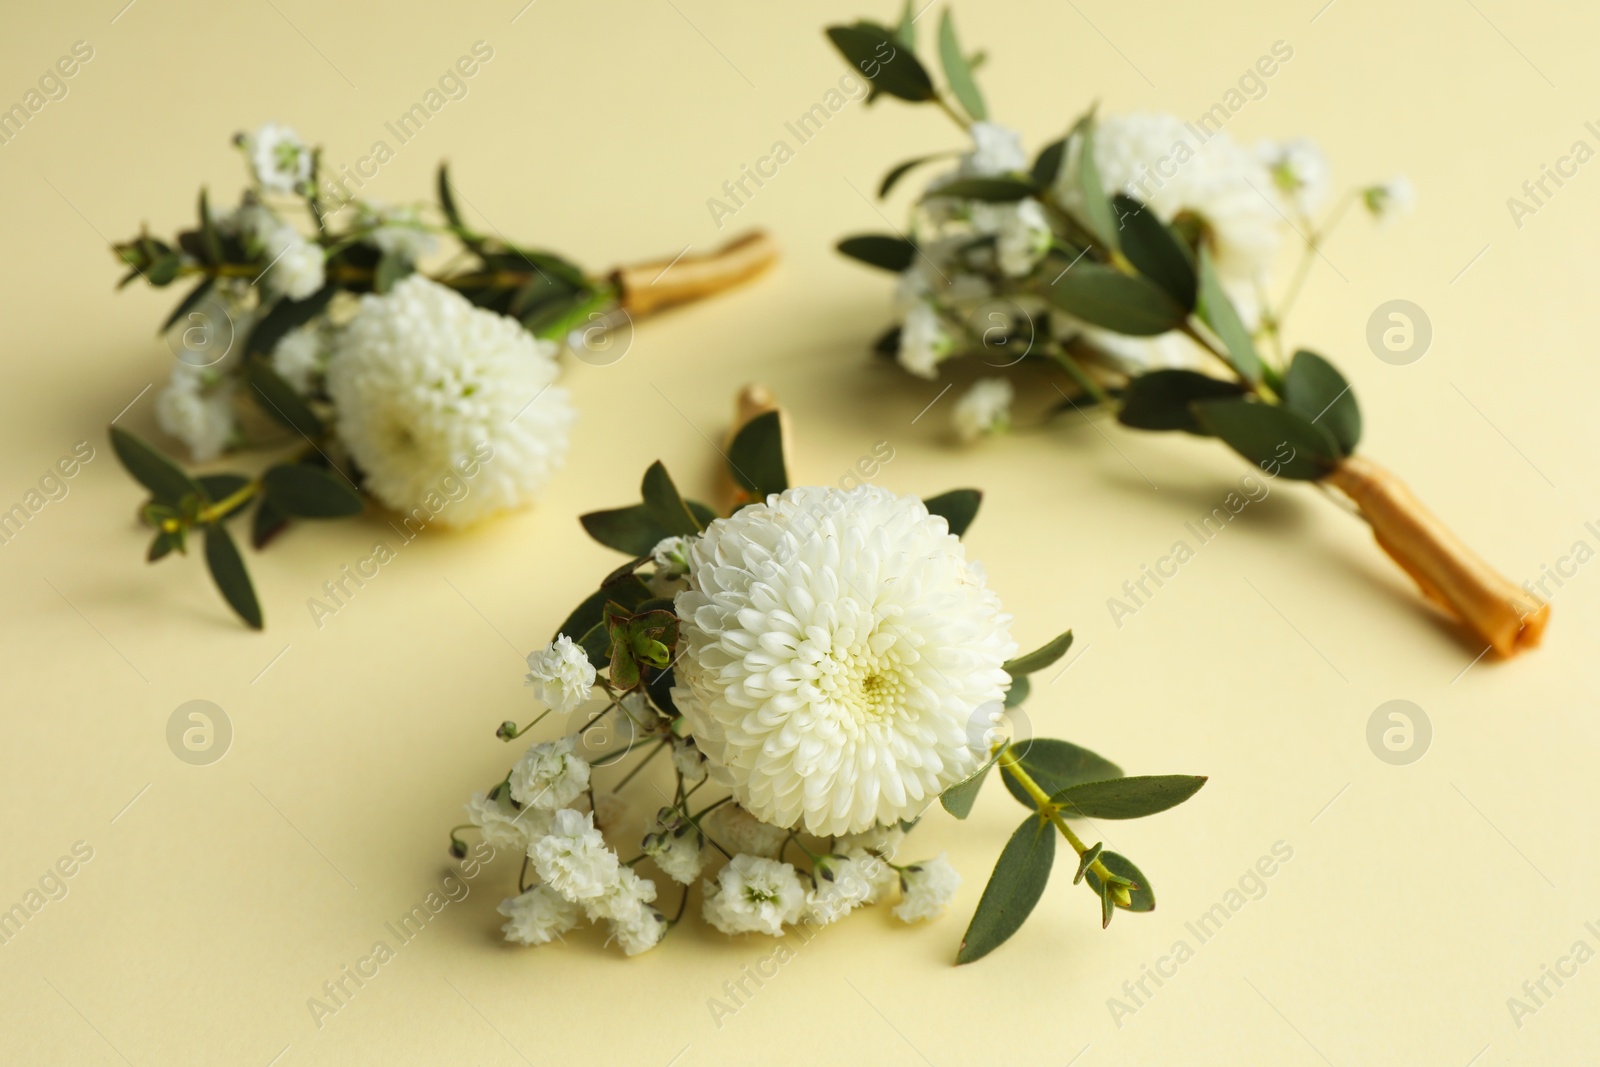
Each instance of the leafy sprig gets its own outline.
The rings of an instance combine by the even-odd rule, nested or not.
[[[1207,779],[1188,775],[1126,776],[1117,764],[1062,739],[1010,739],[994,745],[983,767],[941,793],[940,805],[959,820],[969,817],[986,779],[996,767],[1008,791],[1030,812],[1004,847],[962,941],[956,963],[970,963],[990,953],[1021,927],[1041,897],[1053,869],[1057,832],[1079,857],[1072,883],[1085,883],[1100,901],[1103,928],[1117,910],[1144,912],[1155,908],[1155,895],[1146,876],[1127,857],[1084,842],[1067,820],[1140,818],[1170,809],[1195,795]],[[644,473],[638,504],[581,515],[582,526],[599,543],[631,557],[570,613],[554,636],[566,635],[582,647],[610,701],[589,725],[618,708],[623,699],[643,698],[652,713],[644,737],[632,737],[618,758],[646,747],[650,753],[616,785],[620,789],[652,758],[688,730],[671,697],[681,632],[664,584],[682,579],[681,573],[653,555],[655,547],[673,537],[697,537],[719,516],[709,505],[683,497],[659,460]],[[779,412],[769,411],[744,425],[726,448],[728,474],[738,487],[731,511],[790,488]],[[1011,680],[1004,704],[1015,707],[1029,696],[1029,676],[1056,664],[1072,646],[1069,631],[1002,665]],[[930,513],[943,517],[954,535],[963,536],[978,513],[983,494],[974,489],[957,489],[923,501]],[[700,817],[733,798],[726,796],[690,815],[687,801],[701,786],[687,787],[681,769],[675,768],[677,788],[661,823],[693,830],[725,854],[729,852],[701,826]],[[811,863],[810,878],[829,877],[831,842],[819,842],[815,852],[796,830],[784,840]],[[505,721],[496,732],[505,741],[521,736],[531,727]],[[452,831],[452,852],[464,856],[466,846]],[[510,797],[503,780],[488,795]]]

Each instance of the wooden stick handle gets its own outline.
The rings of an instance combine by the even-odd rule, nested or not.
[[[617,287],[622,308],[635,318],[646,316],[669,306],[699,300],[736,286],[760,273],[778,259],[778,246],[765,231],[755,230],[707,254],[691,255],[619,267],[609,276]]]
[[[1473,551],[1427,509],[1394,474],[1363,456],[1351,456],[1342,461],[1326,478],[1352,500],[1372,526],[1377,542],[1415,581],[1428,598],[1461,621],[1503,657],[1538,646],[1549,617],[1549,605],[1503,577]]]

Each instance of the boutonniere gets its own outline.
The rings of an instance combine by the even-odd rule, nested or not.
[[[156,422],[202,465],[245,449],[273,454],[258,471],[193,473],[153,444],[118,426],[110,428],[113,448],[126,469],[151,495],[139,514],[153,532],[147,555],[152,563],[200,538],[210,572],[227,603],[253,628],[263,626],[261,608],[228,521],[249,512],[250,543],[259,550],[297,521],[352,517],[374,502],[414,534],[427,526],[462,526],[528,504],[563,461],[575,412],[559,381],[562,352],[601,366],[622,357],[637,318],[719,292],[757,274],[777,257],[771,238],[755,232],[706,255],[690,254],[594,274],[555,252],[514,243],[494,227],[468,223],[446,166],[439,167],[435,203],[392,206],[353,197],[347,181],[321,171],[321,155],[284,126],[270,124],[236,139],[253,179],[236,206],[218,210],[201,191],[196,224],[170,241],[144,233],[114,247],[127,272],[122,282],[186,288],[161,328],[177,360],[155,399]],[[420,264],[444,243],[453,255],[431,272]]]
[[[941,85],[919,51],[910,5],[896,28],[865,21],[827,30],[834,45],[872,84],[872,93],[942,110],[971,140],[967,147],[908,160],[889,171],[879,190],[885,196],[911,171],[932,161],[956,160],[918,196],[905,232],[849,237],[837,246],[846,256],[897,274],[898,323],[876,346],[912,375],[933,380],[945,361],[969,356],[1000,368],[1026,361],[1059,371],[1060,412],[1109,413],[1125,427],[1214,438],[1268,475],[1337,490],[1370,525],[1378,544],[1414,579],[1424,595],[1504,657],[1538,644],[1550,611],[1543,599],[1503,578],[1426,509],[1396,476],[1360,451],[1362,413],[1347,379],[1325,355],[1286,344],[1286,318],[1332,229],[1355,208],[1383,224],[1410,210],[1415,193],[1404,177],[1349,190],[1326,209],[1330,168],[1316,145],[1303,139],[1246,148],[1223,127],[1250,99],[1240,90],[1193,122],[1155,113],[1102,118],[1092,110],[1029,159],[1017,133],[993,122],[947,9],[937,30]],[[999,377],[981,380],[953,407],[957,430],[966,440],[1009,429],[1013,384]],[[1301,243],[1299,261],[1280,296],[1268,296],[1269,273],[1286,238]],[[1259,89],[1294,52],[1281,41],[1240,79],[1243,89]],[[1389,328],[1401,335],[1417,326],[1402,315]]]
[[[1096,843],[1098,820],[1134,819],[1166,810],[1193,796],[1206,779],[1187,775],[1127,776],[1115,763],[1067,741],[1011,734],[1006,712],[1029,698],[1029,676],[1054,664],[1070,647],[1070,631],[1022,655],[999,597],[959,538],[977,514],[981,494],[966,488],[924,500],[871,485],[791,487],[783,412],[747,393],[746,421],[725,449],[735,505],[726,515],[683,495],[659,461],[644,474],[639,503],[581,517],[590,536],[627,557],[561,624],[552,642],[529,657],[528,682],[543,709],[526,724],[503,721],[496,735],[518,741],[552,714],[565,720],[559,737],[528,745],[507,771],[467,804],[468,821],[452,833],[452,853],[482,863],[503,849],[524,856],[516,894],[500,906],[508,941],[543,945],[585,920],[600,923],[629,956],[650,949],[686,914],[692,887],[700,883],[702,919],[726,935],[809,933],[867,905],[896,898],[894,915],[909,923],[939,916],[962,880],[946,857],[911,858],[906,839],[932,811],[967,818],[985,781],[996,777],[1026,812],[1004,847],[956,954],[961,964],[989,954],[1022,926],[1055,870],[1058,838],[1072,850],[1061,872],[1094,895],[1103,925],[1119,910],[1147,912],[1156,902],[1149,879],[1131,860]],[[617,797],[624,787],[654,818],[630,825]],[[670,753],[670,786],[643,774],[661,753]],[[680,885],[667,905],[657,875]]]

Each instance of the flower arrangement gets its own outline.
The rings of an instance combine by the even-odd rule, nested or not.
[[[200,532],[210,572],[228,604],[251,627],[263,626],[260,604],[226,522],[254,503],[250,541],[260,550],[295,519],[334,519],[361,513],[368,498],[414,525],[464,526],[529,503],[564,459],[574,410],[559,380],[561,351],[605,349],[610,332],[665,307],[707,296],[753,277],[777,257],[771,238],[754,232],[711,254],[629,266],[595,276],[558,254],[522,246],[467,225],[446,166],[438,168],[437,203],[394,206],[342,196],[340,184],[319,178],[320,154],[285,126],[270,124],[235,139],[253,178],[237,207],[218,212],[201,190],[197,225],[169,241],[144,233],[113,248],[128,269],[121,286],[141,278],[156,288],[194,281],[161,327],[178,360],[155,402],[157,423],[202,465],[246,447],[280,452],[260,474],[214,473],[192,476],[154,445],[113,425],[111,441],[125,468],[152,494],[140,515],[155,532],[147,556],[152,562],[185,550],[189,534]],[[444,237],[455,243],[455,255],[431,274],[419,267]],[[290,219],[303,216],[309,235]]]
[[[827,29],[834,46],[871,81],[874,94],[941,109],[971,138],[971,148],[916,158],[890,169],[879,190],[885,197],[913,168],[954,156],[956,166],[927,183],[904,234],[853,236],[837,245],[847,257],[896,273],[898,323],[876,346],[914,376],[933,379],[945,361],[968,356],[998,367],[1027,361],[1063,372],[1062,403],[1050,413],[1107,411],[1128,428],[1214,437],[1269,474],[1337,489],[1370,524],[1377,542],[1416,582],[1425,596],[1503,657],[1537,645],[1548,619],[1548,604],[1496,573],[1420,503],[1397,477],[1358,451],[1362,414],[1348,381],[1328,359],[1304,347],[1288,354],[1284,322],[1331,230],[1358,204],[1382,224],[1410,210],[1415,194],[1405,178],[1350,190],[1316,223],[1329,189],[1329,165],[1314,143],[1301,139],[1249,149],[1221,129],[1154,113],[1101,118],[1092,109],[1029,161],[1018,134],[993,122],[947,9],[937,30],[942,87],[919,56],[910,4],[896,28],[867,21]],[[1011,382],[982,379],[955,406],[956,431],[965,441],[1010,428]],[[1270,270],[1290,230],[1302,240],[1299,261],[1280,299],[1266,296]]]
[[[729,515],[683,497],[659,461],[643,476],[641,503],[581,517],[590,536],[630,557],[569,615],[549,645],[529,656],[528,683],[546,709],[526,725],[504,721],[496,734],[509,743],[549,716],[581,714],[565,736],[529,745],[500,780],[467,803],[468,822],[452,831],[452,854],[468,855],[461,833],[475,828],[490,847],[525,854],[516,895],[500,905],[508,941],[547,944],[586,919],[602,923],[628,956],[651,949],[685,914],[692,885],[702,880],[702,918],[721,933],[781,935],[789,925],[824,926],[899,892],[893,915],[909,923],[939,916],[962,880],[945,856],[905,863],[900,847],[935,800],[958,819],[967,817],[991,769],[1029,813],[1006,844],[962,941],[956,962],[976,961],[1015,934],[1037,902],[1052,872],[1057,832],[1075,851],[1074,883],[1085,882],[1099,900],[1103,926],[1117,910],[1149,911],[1156,901],[1146,876],[1127,858],[1083,841],[1069,819],[1132,819],[1165,810],[1193,796],[1206,779],[1181,775],[1128,777],[1112,762],[1063,740],[1005,737],[1001,719],[1030,694],[1029,676],[1058,660],[1071,644],[1070,632],[1023,656],[1010,634],[1011,618],[959,539],[979,510],[980,493],[966,488],[922,501],[877,487],[790,487],[783,413],[747,391],[744,423],[725,451],[736,491]],[[615,795],[661,752],[670,752],[675,785],[627,860],[612,843],[627,840]],[[656,907],[657,883],[637,873],[647,863],[682,888],[672,920]],[[597,785],[601,770],[636,761],[610,790]]]

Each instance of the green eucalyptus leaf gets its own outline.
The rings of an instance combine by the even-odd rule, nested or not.
[[[441,162],[437,172],[437,194],[441,210],[449,226],[454,230],[460,231],[464,228],[461,216],[456,204],[448,172],[448,164]]]
[[[975,177],[956,179],[929,189],[922,199],[951,198],[979,201],[989,203],[1005,203],[1014,202],[1036,195],[1040,190],[1029,180],[1003,177]]]
[[[916,246],[910,241],[899,237],[880,235],[860,235],[841,240],[836,247],[839,252],[870,266],[897,273],[906,270],[915,259],[917,254]]]
[[[122,464],[137,481],[150,491],[157,501],[165,504],[176,505],[188,494],[204,495],[201,487],[194,481],[175,463],[159,450],[136,435],[113,425],[109,431],[114,451]]]
[[[685,502],[700,528],[704,530],[718,517],[717,513],[710,507],[700,502],[687,498]]]
[[[1047,820],[1030,814],[1012,835],[1001,854],[963,939],[957,957],[958,965],[972,962],[988,954],[1012,936],[1027,918],[1044,892],[1053,866],[1055,851],[1055,829]]]
[[[1008,708],[1015,707],[1025,701],[1031,692],[1031,683],[1027,675],[1014,676],[1006,692],[1003,705]]]
[[[827,29],[827,35],[844,57],[870,81],[875,90],[913,103],[934,100],[937,96],[931,77],[909,48],[899,42],[894,33],[880,26],[863,22],[850,26],[835,26]]]
[[[881,183],[878,192],[880,198],[887,196],[892,189],[905,175],[918,166],[925,163],[949,157],[953,153],[941,152],[909,159],[897,165],[886,174]]]
[[[1052,802],[1060,806],[1064,815],[1070,818],[1127,819],[1140,818],[1172,808],[1193,796],[1208,780],[1203,776],[1179,775],[1119,777],[1106,780],[1083,782],[1055,790],[1051,796]]]
[[[319,438],[325,432],[322,421],[287,381],[281,377],[265,358],[251,359],[247,369],[247,379],[254,396],[265,413],[287,427],[300,433],[309,439]]]
[[[664,466],[660,461],[656,461],[648,469],[642,481],[641,490],[645,506],[663,529],[667,530],[669,535],[681,535],[686,536],[698,534],[703,529],[697,518],[680,495]]]
[[[248,338],[246,349],[247,355],[269,355],[284,336],[322,314],[338,290],[338,284],[330,281],[315,293],[303,300],[279,299],[263,317],[257,321]]]
[[[1242,398],[1226,398],[1193,403],[1192,408],[1200,424],[1242,456],[1270,474],[1296,480],[1319,480],[1332,468],[1340,457],[1339,445],[1327,430],[1283,406]]]
[[[1125,195],[1117,194],[1111,199],[1120,225],[1119,237],[1122,252],[1141,274],[1156,284],[1184,310],[1192,310],[1196,304],[1198,282],[1194,264],[1188,249],[1146,204]]]
[[[147,562],[154,562],[160,560],[170,553],[173,549],[182,547],[182,532],[173,532],[161,531],[156,534],[149,547],[147,554]]]
[[[343,479],[326,469],[300,464],[281,464],[268,469],[262,476],[263,487],[268,497],[280,512],[291,517],[316,519],[339,518],[359,514],[363,508],[363,499]]]
[[[739,485],[761,499],[769,494],[782,492],[789,487],[786,459],[783,453],[780,413],[774,410],[757,416],[742,427],[729,445],[727,456],[730,472]]]
[[[991,769],[998,760],[1003,748],[996,750],[980,768],[965,778],[944,790],[940,795],[940,804],[954,817],[964,820],[969,816],[984,782]]]
[[[914,0],[906,0],[902,7],[901,16],[895,29],[895,39],[906,48],[915,51],[915,21],[917,13],[915,7]]]
[[[1193,401],[1239,397],[1247,390],[1244,385],[1185,369],[1161,369],[1147,372],[1130,380],[1123,394],[1121,407],[1117,415],[1118,421],[1132,428],[1156,431],[1179,430],[1206,437],[1210,433],[1197,419],[1191,407]]]
[[[1030,173],[1035,183],[1042,188],[1052,187],[1057,181],[1065,157],[1067,141],[1064,137],[1047,145],[1040,151],[1031,168]]]
[[[606,546],[634,557],[648,556],[660,541],[671,535],[646,505],[639,504],[623,508],[592,512],[580,516],[580,523],[593,539]]]
[[[1014,678],[1027,675],[1047,668],[1059,660],[1069,649],[1073,640],[1072,630],[1068,630],[1034,651],[1010,660],[1003,665],[1003,669]]]
[[[1110,266],[1089,260],[1080,260],[1061,273],[1049,287],[1046,296],[1056,307],[1090,324],[1131,336],[1155,336],[1184,325],[1187,312],[1157,285],[1144,277],[1125,274]]]
[[[223,244],[214,220],[209,209],[208,192],[203,186],[199,194],[197,209],[200,243],[204,256],[204,261],[209,264],[217,264],[223,261]],[[213,281],[215,276],[207,276]]]
[[[251,540],[252,546],[258,550],[263,548],[287,527],[291,518],[282,511],[266,496],[262,496],[252,517]]]
[[[950,9],[946,8],[942,14],[938,34],[940,58],[949,89],[970,117],[980,122],[988,118],[984,101],[973,76],[971,68],[959,45]]]
[[[959,538],[963,536],[977,515],[982,499],[982,491],[975,489],[966,488],[952,490],[923,501],[930,514],[945,518],[951,533]]]
[[[249,626],[258,630],[263,628],[262,612],[245,565],[231,536],[224,525],[218,523],[204,527],[205,555],[211,576],[226,601]]]
[[[1118,229],[1116,215],[1106,194],[1098,168],[1095,145],[1095,118],[1092,111],[1080,119],[1069,136],[1075,139],[1077,144],[1075,180],[1082,199],[1082,223],[1109,251],[1118,248]]]
[[[182,259],[177,253],[167,252],[159,255],[151,264],[145,274],[147,280],[152,286],[163,287],[172,283],[177,277],[182,265]]]
[[[402,255],[390,252],[384,252],[378,261],[373,278],[373,290],[380,294],[388,293],[400,281],[411,274],[415,268],[410,259]]]
[[[1012,743],[1010,747],[1025,772],[1049,795],[1076,784],[1119,778],[1123,772],[1117,765],[1093,752],[1063,740],[1047,738],[1035,738]],[[1002,778],[1008,790],[1021,803],[1030,808],[1036,808],[1034,800],[1002,766]]]
[[[1103,849],[1102,843],[1096,843],[1081,854],[1077,871],[1073,879],[1074,886],[1082,881],[1088,872],[1089,868],[1100,855]]]
[[[200,281],[179,303],[163,322],[157,334],[162,336],[187,314],[199,305],[213,288],[216,280],[214,276],[207,276]]]
[[[1256,383],[1261,381],[1264,369],[1254,347],[1250,332],[1244,325],[1222,286],[1209,250],[1202,244],[1200,248],[1198,294],[1195,312],[1224,345],[1228,362],[1247,382]]]
[[[1126,906],[1116,905],[1132,912],[1149,912],[1155,909],[1155,897],[1149,881],[1131,861],[1118,853],[1106,851],[1099,853],[1098,858],[1112,875],[1126,879],[1133,884],[1129,889],[1130,903]],[[1098,894],[1102,893],[1102,880],[1095,871],[1085,869],[1085,875],[1091,887]]]
[[[1360,410],[1350,385],[1341,372],[1322,356],[1307,350],[1299,350],[1295,354],[1285,375],[1283,400],[1286,407],[1326,429],[1337,443],[1343,456],[1353,453],[1361,437],[1362,421]]]

